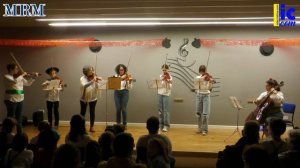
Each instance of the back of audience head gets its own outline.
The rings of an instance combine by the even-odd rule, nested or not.
[[[160,139],[156,138],[152,138],[148,143],[147,150],[148,157],[151,159],[159,155],[163,156],[164,159],[168,164],[169,160],[167,152],[167,147],[166,147],[164,142]]]
[[[125,126],[120,124],[115,124],[114,123],[113,128],[115,132],[115,135],[120,134],[118,133],[123,133],[125,130]]]
[[[39,132],[41,132],[50,128],[51,128],[51,127],[48,121],[41,121],[40,123],[39,121],[38,128]]]
[[[245,148],[244,153],[243,151],[244,168],[271,168],[270,165],[270,160],[269,156],[267,152],[264,148],[257,144],[253,145],[251,145]]]
[[[12,149],[16,150],[14,151],[18,151],[21,152],[22,151],[27,147],[28,143],[28,136],[24,133],[17,133],[14,137],[12,143]]]
[[[300,129],[293,129],[289,131],[288,136],[288,144],[291,149],[296,150],[300,152]]]
[[[60,146],[59,146],[54,156],[53,162],[52,164],[52,168],[79,168],[80,166],[80,153],[78,149],[74,146],[70,144],[64,144]]]
[[[98,142],[100,145],[101,146],[105,147],[109,147],[111,146],[113,141],[114,141],[115,137],[115,136],[112,132],[108,131],[104,131],[106,132],[102,133],[98,140]]]
[[[249,139],[250,140],[254,141],[258,141],[259,139],[259,131],[260,127],[258,122],[256,121],[247,121],[244,126],[244,128],[242,132],[243,136]]]
[[[4,119],[2,123],[2,127],[1,132],[10,133],[12,133],[15,127],[16,127],[16,123],[17,123],[15,119],[13,118],[8,117]]]
[[[38,136],[38,146],[42,148],[51,150],[56,149],[58,140],[59,140],[60,136],[57,131],[54,130],[50,128],[47,129],[41,132]]]
[[[150,134],[154,134],[158,133],[159,127],[159,119],[157,117],[153,116],[148,118],[146,123],[148,131]]]
[[[97,141],[91,140],[92,141],[88,142],[86,149],[86,156],[85,167],[88,168],[92,168],[97,167],[97,166],[100,161],[100,146]]]
[[[115,156],[120,157],[130,157],[132,154],[134,146],[134,140],[131,134],[127,133],[119,133],[116,137],[113,143],[114,150],[115,154]]]
[[[85,124],[85,120],[81,115],[77,114],[75,115],[73,115],[70,122],[70,133],[69,131],[70,140],[76,142],[79,135],[87,134]]]
[[[282,119],[278,118],[273,118],[275,119],[271,119],[269,126],[269,130],[268,130],[271,135],[272,136],[274,137],[272,138],[280,138],[281,135],[284,134],[285,130],[286,132],[286,124]]]

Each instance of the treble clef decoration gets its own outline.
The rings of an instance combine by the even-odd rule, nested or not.
[[[177,58],[177,61],[180,66],[185,67],[190,67],[194,65],[196,61],[195,60],[189,65],[182,65],[179,60],[184,61],[182,62],[186,62],[186,57],[188,56],[189,52],[186,48],[187,44],[188,46],[189,40],[188,38],[184,38],[183,40],[183,44],[180,46],[179,51],[179,55],[183,58]]]

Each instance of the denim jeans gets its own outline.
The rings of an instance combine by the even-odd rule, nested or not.
[[[210,94],[205,94],[197,93],[196,100],[196,111],[198,115],[198,125],[199,131],[203,133],[207,133],[208,131],[208,121],[210,113]]]
[[[17,131],[18,133],[22,133],[23,132],[22,129],[22,111],[23,101],[19,102],[12,102],[8,100],[6,100],[4,101],[7,109],[7,117],[11,117],[16,119],[17,123]]]
[[[121,122],[121,114],[122,116],[122,121],[123,125],[127,126],[127,106],[129,99],[129,91],[126,89],[122,90],[115,90],[114,93],[114,97],[116,109],[116,118],[117,124],[120,124]]]
[[[165,126],[169,128],[170,126],[170,122],[169,105],[169,96],[162,95],[158,94],[158,108],[159,116],[160,128],[163,128]]]

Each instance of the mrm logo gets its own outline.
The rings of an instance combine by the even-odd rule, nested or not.
[[[3,4],[5,13],[4,12],[3,17],[44,17],[46,16],[44,12],[44,7],[47,5],[45,4],[38,4],[40,5],[34,4],[12,4],[10,7],[10,4]]]
[[[286,8],[285,4],[274,4],[273,9],[274,10],[273,17],[273,25],[276,27],[282,26],[285,27],[291,27],[296,26],[296,18],[294,14],[292,14],[296,12],[296,9],[294,8]]]

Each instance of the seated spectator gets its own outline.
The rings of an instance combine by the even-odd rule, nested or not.
[[[255,145],[248,146],[246,147],[244,153],[243,151],[244,168],[272,168],[270,162],[271,161],[268,154],[266,150],[261,146],[257,144],[253,144]]]
[[[52,168],[79,168],[80,166],[80,153],[78,149],[73,145],[69,144],[64,144],[60,146],[59,146],[54,156],[54,158],[52,164]]]
[[[51,167],[51,163],[52,161],[57,148],[57,144],[60,137],[60,136],[57,131],[50,127],[49,128],[41,132],[38,136],[38,140],[37,144],[38,148],[34,153],[34,155],[33,168],[49,168]]]
[[[279,166],[278,158],[278,154],[283,152],[286,151],[287,151],[287,143],[281,139],[281,137],[284,133],[286,129],[286,124],[282,119],[278,118],[275,118],[271,119],[269,124],[267,127],[267,133],[268,135],[267,140],[264,141],[259,144],[267,151],[269,156],[271,160],[271,167],[274,168],[278,168]]]
[[[33,151],[34,151],[39,148],[37,147],[39,146],[37,146],[39,134],[45,130],[51,128],[49,122],[47,121],[42,121],[38,123],[38,132],[39,130],[38,134],[31,139],[27,148]]]
[[[7,151],[11,146],[15,133],[14,134],[16,127],[16,120],[13,118],[5,118],[2,123],[2,126],[0,134],[0,167],[3,163],[3,160],[5,155],[7,152]]]
[[[224,150],[219,152],[218,155],[218,159],[216,164],[216,168],[243,168],[244,166],[242,155],[243,151],[246,146],[254,144],[258,144],[259,140],[259,123],[256,121],[249,121],[245,123],[244,128],[242,132],[242,136],[235,145],[227,145]]]
[[[86,130],[85,123],[85,119],[80,115],[73,115],[70,122],[70,130],[68,134],[66,135],[65,139],[65,143],[67,144],[71,144],[78,148],[80,152],[81,156],[81,160],[82,164],[83,164],[86,158],[86,147],[89,141],[93,140],[92,139],[88,134]]]
[[[97,168],[98,163],[99,165],[100,159],[100,146],[98,142],[93,140],[91,141],[87,144],[86,153],[86,155],[85,168]]]
[[[12,148],[10,148],[7,152],[5,156],[4,163],[4,167],[8,167],[17,168],[17,167],[24,168],[30,168],[33,161],[33,153],[31,150],[27,150],[26,148],[28,144],[28,138],[26,134],[24,133],[19,133],[14,136],[12,144]]]
[[[141,164],[136,164],[134,160],[133,161],[132,156],[134,145],[134,140],[131,134],[125,133],[119,133],[116,137],[113,143],[115,156],[112,157],[107,161],[100,162],[99,166],[98,164],[98,168],[146,168],[146,166]]]
[[[153,138],[149,140],[147,151],[148,161],[148,168],[170,168],[170,166],[168,154],[167,147],[166,149],[165,144],[161,139],[155,138]]]
[[[113,142],[115,138],[115,135],[109,131],[105,131],[107,132],[102,133],[98,140],[98,142],[100,146],[100,160],[103,161],[108,161],[109,158],[113,156]]]
[[[149,134],[147,135],[140,136],[137,142],[137,162],[140,163],[147,164],[147,147],[149,142],[152,138],[156,138],[161,139],[167,149],[167,154],[169,157],[171,165],[171,167],[174,167],[175,163],[175,160],[173,156],[172,158],[172,146],[171,142],[168,137],[163,134],[158,134],[159,128],[159,119],[156,117],[151,117],[147,119],[146,125]]]
[[[288,136],[288,141],[287,139],[288,147],[288,151],[281,153],[278,155],[281,168],[299,168],[300,166],[299,157],[300,159],[300,129],[293,129],[289,131]]]

